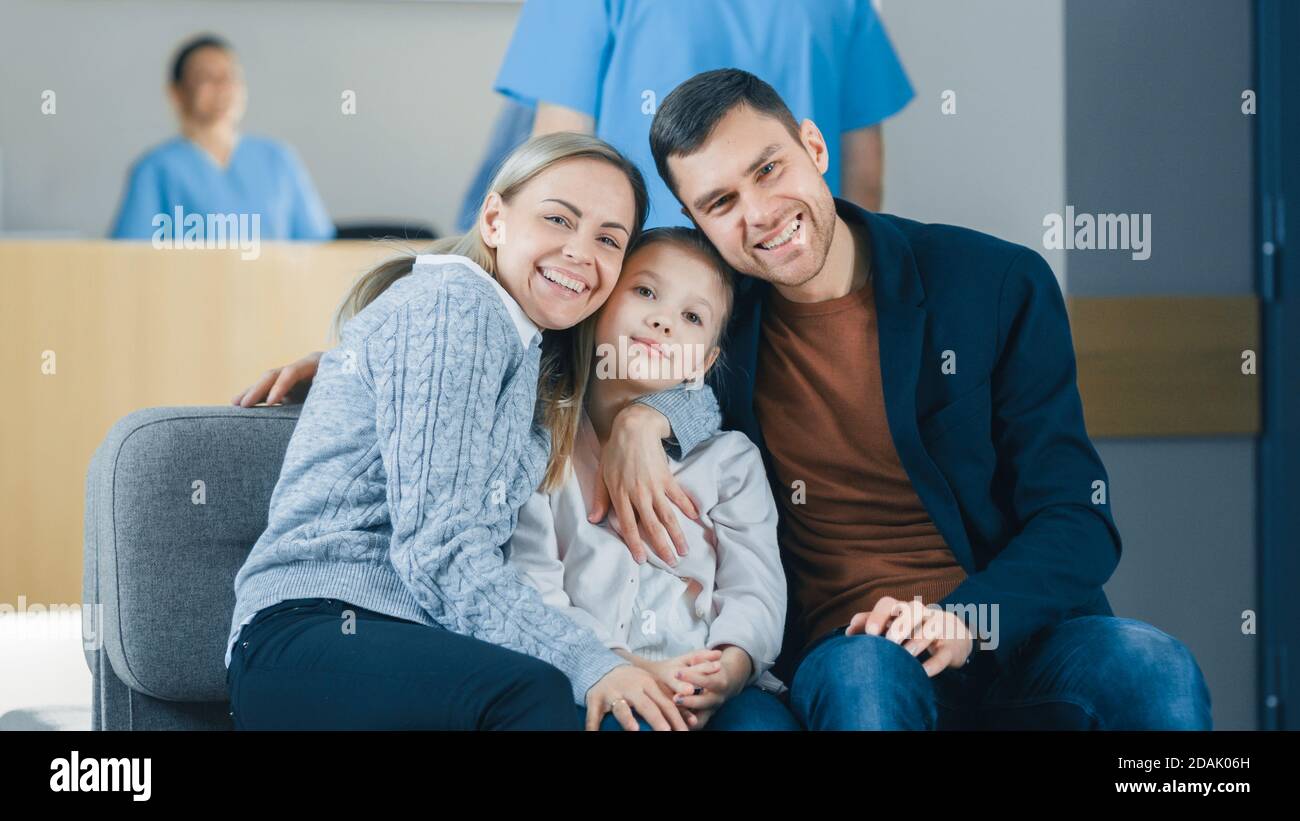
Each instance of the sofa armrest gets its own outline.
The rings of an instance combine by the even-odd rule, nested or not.
[[[87,663],[96,670],[95,651],[101,648],[114,673],[132,690],[168,701],[219,701],[227,699],[224,654],[234,603],[233,579],[265,527],[270,497],[302,405],[268,407],[192,406],[148,408],[128,414],[113,425],[94,454],[87,470],[83,570],[83,634]]]

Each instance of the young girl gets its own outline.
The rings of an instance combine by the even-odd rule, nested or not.
[[[270,505],[268,525],[234,580],[236,598],[226,660],[235,728],[576,728],[573,704],[626,699],[663,727],[687,725],[652,676],[609,650],[600,639],[545,603],[502,557],[520,506],[538,486],[547,467],[550,432],[533,426],[537,399],[558,407],[577,376],[565,335],[551,335],[544,351],[541,330],[569,329],[596,311],[615,286],[626,249],[640,233],[647,205],[644,184],[635,166],[601,140],[577,134],[553,134],[528,141],[504,162],[480,211],[476,232],[435,245],[435,253],[388,262],[360,278],[335,317],[341,344],[324,355],[290,441]],[[579,407],[547,414],[553,430],[572,430]]]
[[[780,649],[786,613],[786,586],[777,542],[777,512],[759,450],[741,432],[720,432],[671,465],[677,481],[695,498],[702,520],[681,522],[689,549],[675,566],[668,566],[652,553],[640,566],[622,544],[615,513],[610,526],[590,523],[586,515],[594,492],[599,455],[615,415],[636,397],[701,379],[719,356],[719,342],[731,308],[732,288],[729,268],[698,230],[662,227],[644,233],[629,253],[621,277],[600,313],[574,331],[594,352],[587,385],[574,396],[584,407],[575,437],[554,443],[553,467],[546,484],[525,503],[509,547],[509,557],[546,601],[595,633],[609,648],[653,674],[698,729],[799,729],[797,722],[776,696],[785,686],[768,672]],[[623,701],[586,710],[586,727],[639,729],[632,708]]]

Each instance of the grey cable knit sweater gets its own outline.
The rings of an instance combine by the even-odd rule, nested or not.
[[[291,440],[271,499],[267,526],[235,579],[236,600],[225,663],[242,627],[257,610],[286,599],[312,597],[337,598],[367,609],[479,638],[552,663],[570,678],[576,704],[584,703],[587,690],[612,668],[626,662],[589,631],[543,603],[537,591],[521,579],[502,551],[516,525],[519,508],[541,482],[549,452],[548,436],[533,424],[540,353],[540,331],[497,281],[465,257],[419,256],[414,267],[345,325],[339,346],[324,354]],[[644,399],[668,415],[680,448],[686,452],[717,429],[719,417],[713,392],[676,390]]]

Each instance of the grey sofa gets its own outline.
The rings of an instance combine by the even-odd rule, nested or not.
[[[93,676],[92,730],[231,729],[224,652],[234,604],[233,579],[266,525],[269,500],[302,405],[274,407],[197,406],[148,408],[127,415],[114,424],[90,461],[86,482],[83,587],[83,627],[95,638],[84,651]]]

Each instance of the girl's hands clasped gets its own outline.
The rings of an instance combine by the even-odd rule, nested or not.
[[[678,705],[694,713],[702,719],[697,729],[728,699],[738,694],[745,686],[753,670],[751,659],[746,651],[734,645],[725,645],[719,649],[697,651],[663,663],[669,666],[671,678],[678,684],[687,683],[691,693],[684,693],[679,690],[673,701]]]
[[[737,646],[727,645],[717,649],[702,649],[663,661],[650,661],[622,651],[616,651],[642,669],[651,673],[681,711],[691,730],[702,729],[715,712],[727,700],[742,690],[752,671],[752,662],[747,652]]]
[[[694,680],[718,672],[723,652],[717,649],[711,650],[701,649],[674,658],[661,661],[651,661],[640,659],[633,662],[654,675],[674,700],[678,697],[695,696],[697,691],[702,685],[695,684]],[[703,703],[696,706],[704,707],[710,705]]]

